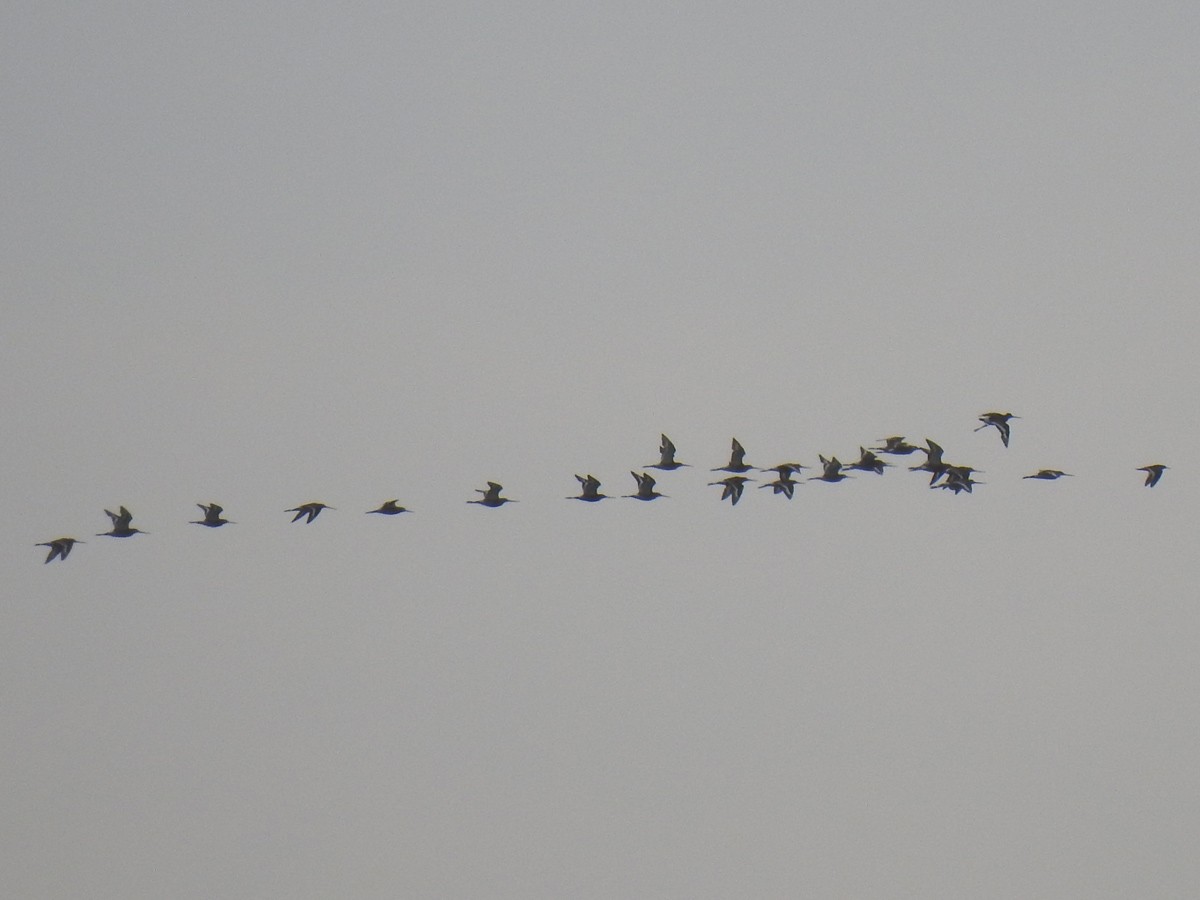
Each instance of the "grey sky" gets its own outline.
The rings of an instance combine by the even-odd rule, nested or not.
[[[777,4],[517,4],[25,5],[0,16],[4,307],[0,363],[7,512],[0,529],[3,572],[0,894],[17,897],[1178,897],[1195,892],[1200,801],[1194,471],[1197,387],[1198,12],[1187,3],[859,3],[851,9]],[[799,488],[792,503],[752,487],[736,509],[705,484],[737,435],[755,465],[840,455],[894,432],[936,440],[987,484],[955,498],[904,470]],[[662,502],[567,503],[577,473],[594,472],[608,494],[629,494],[665,430],[693,468],[661,475]],[[65,534],[86,540],[66,562],[43,566],[35,543]],[[974,418],[993,408],[1018,413],[1008,450]],[[464,503],[490,478],[521,502],[493,511]],[[149,536],[94,538],[122,503]],[[284,509],[314,499],[336,506],[310,526],[291,525]],[[239,524],[215,531],[186,524],[212,500]],[[391,496],[415,511],[391,520],[362,513]],[[1152,492],[1135,468],[1155,461],[1173,466]],[[1042,466],[1077,474],[1052,484],[1020,480]]]

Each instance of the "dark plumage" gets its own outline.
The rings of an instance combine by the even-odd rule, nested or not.
[[[581,476],[577,474],[574,476],[581,486],[581,494],[567,499],[575,499],[587,502],[597,502],[603,499],[607,499],[609,496],[599,492],[601,482],[592,475]]]
[[[75,544],[85,542],[69,537],[62,537],[46,542],[36,544],[35,546],[49,548],[49,552],[44,563],[48,563],[57,558],[64,561],[67,558]]]
[[[231,520],[226,519],[222,517],[223,508],[215,503],[209,504],[198,504],[196,505],[204,511],[204,519],[190,522],[190,524],[198,524],[213,528],[228,524],[234,524]]]
[[[499,507],[506,503],[518,501],[501,497],[502,485],[489,481],[487,490],[476,489],[476,492],[483,495],[482,499],[478,500],[469,500],[468,503],[473,503],[493,508]]]
[[[294,523],[307,516],[305,524],[311,524],[323,510],[335,508],[319,502],[309,502],[298,506],[298,507],[286,510],[286,512],[293,512],[296,514],[292,520]]]
[[[631,498],[646,501],[651,501],[660,497],[667,496],[654,490],[656,483],[655,479],[647,473],[638,473],[632,470],[631,473],[638,485],[638,490],[636,494],[632,495],[623,495],[627,498]]]
[[[365,514],[378,514],[392,516],[410,511],[406,508],[398,505],[398,499],[390,499],[383,502],[379,508],[369,511]]]
[[[96,536],[110,536],[122,538],[128,537],[138,533],[147,533],[131,526],[132,514],[122,505],[118,514],[106,509],[105,513],[109,516],[112,522],[112,527],[109,532],[101,533]]]
[[[1154,487],[1160,480],[1164,471],[1169,467],[1162,464],[1154,464],[1140,467],[1138,471],[1143,471],[1147,473],[1144,485],[1148,487]]]
[[[682,467],[688,466],[688,464],[677,462],[675,459],[676,447],[665,434],[662,434],[660,445],[660,459],[658,463],[647,466],[647,468],[655,468],[663,470],[673,470]]]
[[[734,475],[709,484],[712,486],[722,485],[724,489],[722,493],[721,500],[730,499],[732,505],[736,505],[742,496],[745,484],[751,480],[744,476],[738,475]]]

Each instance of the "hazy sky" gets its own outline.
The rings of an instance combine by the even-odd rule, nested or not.
[[[584,4],[508,3],[19,4],[0,15],[3,350],[0,361],[7,516],[0,523],[4,624],[0,631],[0,895],[28,898],[631,897],[1166,898],[1196,893],[1200,826],[1200,570],[1195,543],[1200,248],[1200,11],[1191,3]],[[987,482],[969,496],[934,490],[905,469],[800,487],[792,503],[755,488],[733,509],[707,484],[737,435],[755,465],[841,456],[893,433],[935,440]],[[595,473],[609,495],[633,492],[630,470],[654,462],[661,431],[695,467],[661,475],[662,502],[571,503],[575,473]],[[1018,413],[1008,450],[975,417],[993,409]],[[95,538],[121,504],[148,536]],[[490,479],[520,502],[495,510],[465,504]],[[88,541],[51,566],[34,544],[63,534]],[[186,524],[213,500],[238,524],[213,531]],[[306,527],[282,510],[313,499],[336,506]],[[394,519],[362,514],[392,496],[414,511]],[[1157,461],[1173,467],[1152,491],[1135,468]],[[1055,483],[1020,479],[1042,466],[1075,473]]]

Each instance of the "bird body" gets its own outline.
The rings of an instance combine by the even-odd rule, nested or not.
[[[652,476],[647,473],[638,473],[635,471],[630,471],[638,486],[638,492],[633,495],[623,495],[627,498],[631,498],[646,501],[651,501],[660,497],[667,496],[655,490],[656,481]]]
[[[877,474],[882,474],[885,467],[891,466],[890,464],[882,460],[872,451],[860,446],[860,457],[858,461],[846,465],[845,468],[850,469],[873,472]]]
[[[390,499],[383,502],[379,508],[365,512],[368,514],[380,514],[390,516],[397,515],[406,512],[410,512],[406,508],[398,505],[398,500],[394,499]]]
[[[1160,480],[1164,471],[1169,467],[1162,464],[1154,464],[1140,467],[1138,471],[1143,471],[1147,473],[1144,485],[1148,487],[1154,487]]]
[[[293,524],[305,516],[306,518],[305,524],[311,524],[324,509],[335,509],[323,503],[317,502],[309,502],[284,511],[297,513],[292,520]]]
[[[742,496],[745,484],[752,479],[739,475],[734,475],[709,484],[712,486],[721,485],[724,489],[722,493],[721,500],[730,499],[732,505],[736,505]]]
[[[710,470],[713,471],[725,471],[735,473],[743,473],[753,469],[753,466],[746,464],[744,460],[746,451],[737,439],[732,439],[731,453],[729,462],[724,466]]]
[[[932,476],[930,486],[948,489],[957,494],[962,490],[971,493],[974,485],[982,483],[972,479],[972,475],[978,471],[971,466],[951,465],[946,465],[941,472]],[[936,482],[944,476],[945,480],[941,484]]]
[[[483,495],[482,499],[478,500],[469,500],[467,502],[486,506],[492,508],[500,507],[506,503],[513,502],[518,502],[509,498],[504,498],[499,495],[503,489],[501,484],[489,481],[487,490],[479,489],[475,491]]]
[[[660,459],[658,463],[647,466],[647,468],[655,468],[663,470],[672,470],[689,465],[675,461],[676,447],[665,434],[662,434],[660,445]]]
[[[910,471],[926,471],[932,473],[931,484],[944,472],[946,465],[942,460],[944,452],[942,447],[930,439],[926,439],[927,448],[916,448],[926,454],[926,461],[921,465],[910,467]]]
[[[132,514],[122,505],[118,514],[106,509],[105,513],[109,516],[112,522],[112,527],[109,532],[101,533],[96,536],[110,536],[122,538],[128,537],[138,533],[147,533],[131,526]]]
[[[581,476],[577,474],[573,477],[581,484],[581,494],[567,499],[575,499],[587,502],[597,502],[603,499],[607,499],[608,495],[603,494],[598,491],[602,483],[592,475]]]
[[[204,511],[204,519],[190,522],[190,524],[198,524],[213,528],[221,526],[225,524],[234,524],[231,520],[226,519],[222,517],[223,508],[214,502],[209,504],[198,504],[196,505]]]
[[[979,431],[989,426],[994,427],[999,431],[1004,446],[1008,448],[1010,435],[1009,420],[1019,417],[1009,413],[989,412],[977,417],[982,424],[974,430]]]
[[[849,477],[842,471],[843,465],[835,456],[828,459],[823,456],[818,456],[823,468],[823,473],[808,480],[820,480],[832,483],[838,482]]]
[[[48,563],[57,558],[64,561],[67,558],[75,544],[86,542],[69,537],[62,537],[46,542],[36,544],[35,546],[50,548],[44,563]]]
[[[785,463],[766,471],[776,471],[778,478],[765,484],[759,485],[760,489],[771,488],[774,495],[784,494],[789,500],[793,499],[795,486],[799,483],[793,480],[792,475],[798,468],[795,464],[789,464]]]
[[[1023,476],[1023,479],[1054,480],[1063,477],[1074,477],[1070,474],[1060,470],[1048,469],[1042,469],[1033,474]]]
[[[883,447],[870,448],[877,452],[897,455],[908,455],[916,451],[922,449],[920,447],[907,443],[904,436],[890,436],[883,439]]]

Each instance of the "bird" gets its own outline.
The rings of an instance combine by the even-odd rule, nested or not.
[[[293,524],[303,517],[307,516],[305,524],[311,524],[320,513],[326,509],[336,509],[321,502],[309,502],[284,511],[297,513],[292,520]]]
[[[883,438],[883,447],[870,448],[877,452],[899,455],[908,455],[916,451],[922,449],[920,447],[907,443],[904,436],[891,436]]]
[[[138,533],[147,533],[131,526],[132,514],[122,505],[117,514],[109,510],[104,510],[113,523],[110,532],[101,533],[96,536],[110,536],[122,538],[128,537]]]
[[[758,486],[760,489],[771,488],[774,494],[784,494],[789,500],[793,499],[795,486],[799,483],[792,479],[792,474],[795,470],[792,464],[782,464],[767,471],[775,471],[779,475],[775,480]]]
[[[69,537],[62,537],[46,542],[36,544],[35,546],[49,548],[49,552],[44,562],[48,563],[57,558],[64,561],[67,558],[75,544],[86,542]]]
[[[926,454],[926,461],[918,466],[910,467],[910,471],[929,471],[932,475],[931,483],[938,479],[947,466],[942,460],[944,451],[942,447],[930,439],[926,439],[927,448],[916,448]]]
[[[573,477],[581,484],[581,494],[566,499],[575,499],[587,502],[597,502],[603,499],[607,499],[609,496],[599,492],[601,482],[592,475],[581,476],[577,474]]]
[[[667,496],[654,490],[656,483],[655,479],[649,474],[644,472],[639,474],[635,471],[630,471],[638,486],[638,492],[633,495],[623,495],[627,498],[631,498],[646,501],[651,501],[660,497]]]
[[[709,484],[712,486],[721,485],[724,489],[720,500],[730,499],[732,505],[736,505],[741,498],[746,483],[752,479],[739,475],[734,475]]]
[[[1010,435],[1009,419],[1021,418],[1010,413],[989,412],[977,417],[982,424],[973,430],[978,431],[990,426],[996,428],[1000,433],[1003,445],[1008,448]]]
[[[209,504],[195,504],[204,511],[204,519],[190,522],[190,524],[198,524],[213,528],[221,526],[225,524],[234,524],[231,520],[226,519],[221,516],[223,508],[217,504],[213,503]]]
[[[843,464],[835,457],[827,459],[823,456],[818,456],[823,468],[822,475],[814,476],[807,480],[820,480],[833,483],[841,481],[848,477],[846,474],[841,471]]]
[[[465,502],[482,505],[493,508],[499,507],[508,502],[518,502],[509,498],[504,498],[499,495],[502,490],[502,485],[494,482],[487,481],[488,490],[476,489],[476,492],[483,495],[483,498],[479,500],[470,500]]]
[[[789,477],[793,474],[808,467],[798,463],[792,462],[785,462],[772,467],[768,467],[761,470],[765,472],[772,471],[776,472],[781,477]]]
[[[1024,476],[1023,479],[1051,480],[1055,480],[1062,477],[1074,477],[1070,474],[1060,470],[1048,469],[1039,469],[1036,473]]]
[[[971,494],[973,485],[981,483],[972,480],[968,475],[963,477],[949,478],[947,480],[937,484],[931,484],[931,489],[937,488],[950,490],[957,495],[959,493],[963,491]]]
[[[735,473],[744,473],[755,467],[744,463],[745,449],[736,438],[733,438],[730,459],[726,465],[721,467],[712,469],[711,471],[725,471]]]
[[[660,459],[658,463],[649,465],[646,468],[654,468],[664,470],[672,470],[690,465],[675,461],[676,447],[665,434],[661,434]]]
[[[391,516],[411,511],[406,508],[398,505],[398,500],[394,499],[390,499],[383,502],[380,507],[366,512],[366,514],[379,514]]]
[[[860,457],[858,461],[846,465],[845,468],[873,472],[877,474],[882,474],[885,467],[891,466],[890,464],[878,458],[874,452],[865,448],[860,446]]]
[[[930,486],[945,488],[951,490],[956,494],[964,490],[970,494],[974,485],[982,483],[973,480],[971,476],[979,471],[970,466],[946,465],[942,472],[935,474],[931,479]],[[939,484],[938,479],[944,476],[945,480]]]
[[[1148,487],[1154,487],[1160,480],[1164,471],[1169,467],[1162,464],[1154,464],[1140,467],[1138,471],[1143,471],[1147,473],[1144,485]]]

